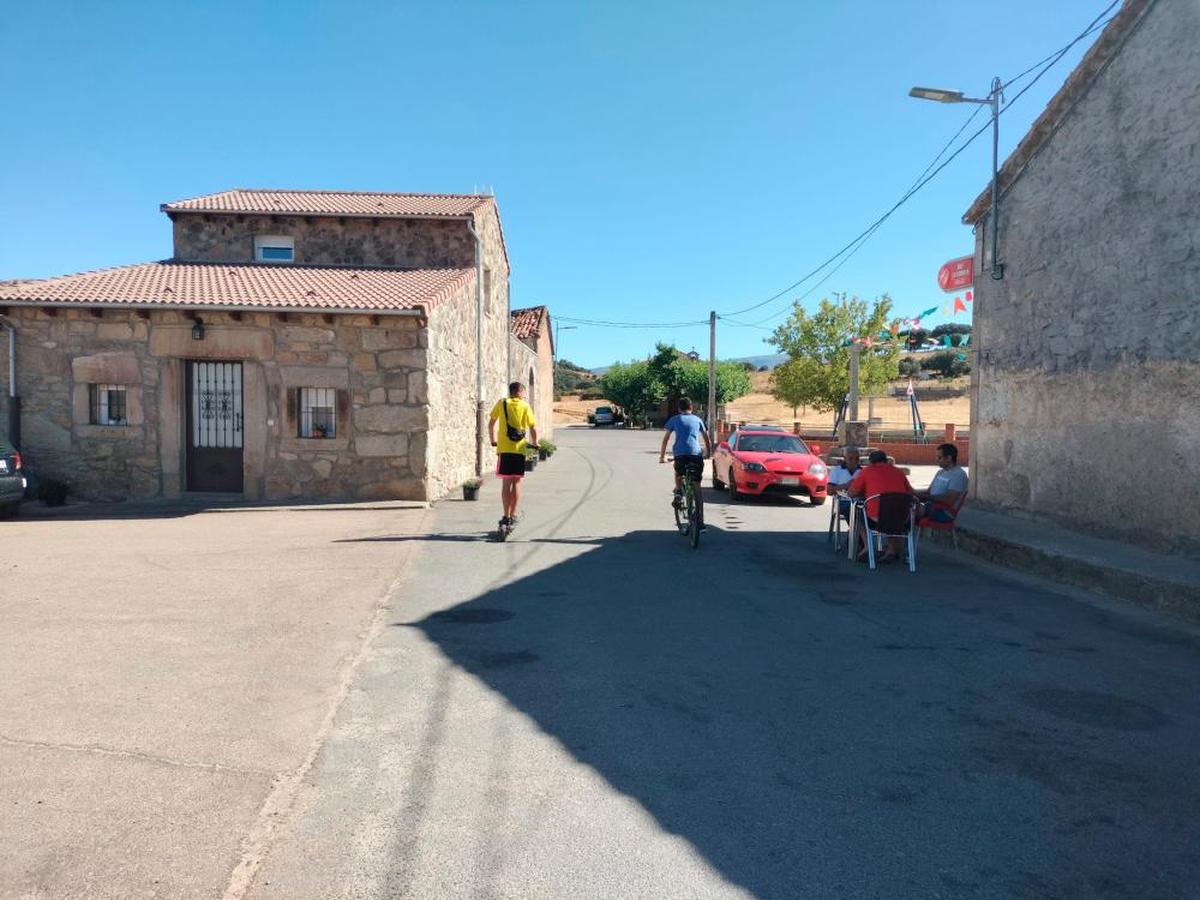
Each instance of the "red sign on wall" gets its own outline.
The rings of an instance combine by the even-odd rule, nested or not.
[[[938,273],[937,279],[940,289],[949,294],[973,285],[973,272],[974,256],[965,256],[948,262],[941,267]]]

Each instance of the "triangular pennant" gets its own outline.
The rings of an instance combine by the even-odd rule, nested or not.
[[[966,312],[966,307],[961,298],[956,297],[954,301],[954,313],[962,312]]]
[[[941,307],[941,314],[944,316],[949,315],[950,308],[948,304]]]
[[[967,358],[965,354],[956,354],[956,360],[959,361],[966,361]]]
[[[967,334],[963,334],[959,344],[962,348],[969,344],[971,335]]]
[[[946,347],[952,347],[952,339],[951,335],[947,334],[942,336],[942,345]]]
[[[918,319],[922,319],[931,315],[938,311],[938,307],[928,308],[919,314]]]
[[[973,291],[965,291],[965,298],[966,302],[973,302]]]
[[[889,330],[891,336],[897,336],[899,332],[900,328],[900,322],[896,321],[891,324]]]

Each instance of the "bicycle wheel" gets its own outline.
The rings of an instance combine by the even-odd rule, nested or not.
[[[688,529],[688,519],[686,510],[675,506],[674,511],[675,521],[677,530],[681,535],[686,534]]]
[[[688,523],[688,536],[690,545],[693,550],[698,547],[700,535],[700,521],[696,509],[694,494],[689,490],[687,501]]]

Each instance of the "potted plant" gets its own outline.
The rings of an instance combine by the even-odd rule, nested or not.
[[[462,483],[463,497],[464,501],[474,501],[478,499],[478,494],[481,484],[481,480],[477,478],[470,478]]]
[[[544,440],[539,443],[538,452],[539,460],[544,461],[554,454],[557,446],[548,440]]]
[[[538,451],[531,449],[527,449],[525,455],[525,471],[533,471],[536,467],[538,460]]]

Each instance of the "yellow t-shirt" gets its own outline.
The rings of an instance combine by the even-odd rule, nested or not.
[[[537,424],[530,405],[524,399],[507,398],[496,403],[489,417],[496,420],[497,453],[525,453],[526,439],[516,442],[508,438],[506,425],[526,432],[527,438],[529,429]]]

